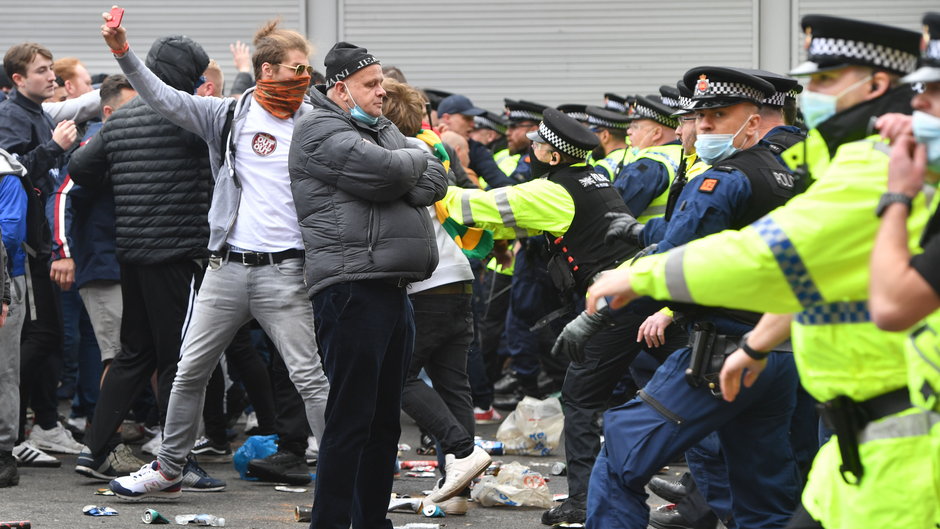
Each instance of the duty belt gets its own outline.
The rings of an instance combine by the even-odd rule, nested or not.
[[[858,403],[847,396],[840,396],[817,405],[817,409],[826,427],[836,434],[842,462],[839,470],[845,483],[859,484],[865,471],[859,457],[859,437],[869,423],[900,412],[912,407],[907,387],[904,387]],[[850,480],[849,474],[855,478]]]

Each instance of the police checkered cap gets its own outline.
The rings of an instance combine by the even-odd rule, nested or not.
[[[554,108],[547,108],[544,113],[544,119],[539,125],[538,130],[527,134],[527,136],[534,141],[543,141],[549,144],[558,151],[577,159],[585,159],[599,143],[595,134],[569,116]]]
[[[915,83],[935,82],[940,81],[940,12],[928,12],[923,19],[923,27],[924,31],[921,44],[922,50],[918,69],[903,79],[904,82]]]
[[[807,61],[790,72],[791,75],[807,75],[822,71],[853,65],[864,66],[901,75],[908,74],[915,69],[920,49],[920,34],[906,29],[866,21],[823,15],[810,14],[803,17],[801,24],[805,34],[804,46],[807,52]]]
[[[626,130],[629,125],[629,119],[625,114],[614,111],[608,108],[603,108],[595,106],[588,106],[585,110],[587,117],[588,124],[595,127]]]
[[[605,108],[620,112],[625,112],[627,108],[625,104],[619,101],[609,100],[605,104]]]
[[[772,96],[764,99],[763,104],[774,106],[784,106],[786,99],[789,95],[789,92],[775,92]]]
[[[473,116],[475,127],[493,130],[501,134],[505,134],[507,131],[507,126],[503,123],[495,120],[496,116],[492,116],[489,111],[485,114],[480,116]]]
[[[524,100],[518,100],[505,99],[506,116],[510,122],[516,122],[529,121],[538,122],[543,119],[543,112],[548,106]]]
[[[681,108],[681,104],[679,98],[675,98],[664,96],[662,98],[663,103],[673,108]]]
[[[693,95],[693,101],[705,97],[732,97],[762,101],[764,97],[763,93],[756,88],[742,83],[734,82],[713,82],[708,82],[705,90],[696,89]]]
[[[538,132],[541,137],[554,148],[573,157],[581,159],[586,158],[591,151],[591,149],[580,148],[570,144],[565,141],[548,127],[544,121],[539,124]]]
[[[911,72],[916,66],[918,58],[916,54],[874,43],[838,38],[819,37],[813,38],[808,51],[808,56],[811,61],[818,63],[832,58],[865,64],[881,69],[901,73]]]
[[[678,119],[672,116],[673,108],[668,108],[661,104],[657,105],[655,100],[651,100],[654,96],[643,97],[637,95],[631,108],[631,119],[649,119],[665,126],[674,128],[678,126]]]
[[[710,108],[719,108],[747,101],[760,105],[767,98],[771,97],[776,91],[771,83],[759,77],[744,72],[737,68],[703,66],[688,70],[683,77],[683,81],[687,89],[692,90],[693,109]]]

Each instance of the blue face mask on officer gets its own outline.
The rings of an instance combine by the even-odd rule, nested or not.
[[[733,145],[734,140],[739,133],[746,127],[751,117],[757,114],[751,114],[738,130],[733,134],[698,134],[695,143],[695,147],[698,157],[711,166],[741,150]]]
[[[847,93],[851,91],[872,79],[872,75],[868,75],[840,92],[838,95],[832,95],[806,90],[800,96],[800,107],[803,114],[804,122],[808,129],[814,129],[820,124],[828,119],[837,113],[837,104],[839,99]]]
[[[914,110],[912,117],[912,124],[913,134],[917,142],[924,144],[927,149],[927,160],[928,168],[933,172],[940,173],[940,118],[928,113]]]
[[[364,111],[358,104],[353,97],[348,87],[348,84],[343,83],[346,87],[346,92],[354,106],[350,110],[350,114],[352,118],[362,123],[373,126],[379,122],[379,118],[371,115]]]

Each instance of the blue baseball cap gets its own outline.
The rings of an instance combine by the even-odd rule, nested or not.
[[[437,108],[438,115],[451,114],[459,114],[469,116],[481,116],[485,114],[485,110],[475,107],[469,98],[460,94],[455,94],[447,97],[440,101]]]

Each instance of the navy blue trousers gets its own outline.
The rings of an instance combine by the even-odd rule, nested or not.
[[[386,515],[394,474],[400,428],[401,394],[414,347],[415,331],[413,308],[404,289],[383,281],[371,280],[336,284],[325,288],[313,296],[316,331],[323,358],[323,366],[330,383],[324,435],[320,441],[316,488],[310,528],[315,529],[368,529],[393,529]]]

